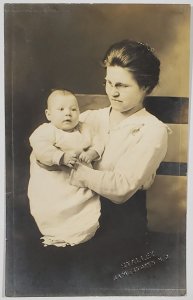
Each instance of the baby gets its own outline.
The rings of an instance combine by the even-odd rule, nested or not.
[[[71,169],[78,160],[84,163],[88,164],[92,167],[91,162],[100,158],[104,149],[102,144],[88,126],[87,124],[79,122],[79,108],[76,98],[71,92],[64,90],[55,90],[48,98],[45,114],[49,122],[41,125],[34,131],[30,137],[30,143],[33,150],[30,159],[30,177],[28,189],[28,195],[30,202],[30,211],[36,222],[41,233],[44,246],[53,245],[64,248],[67,244],[72,246],[86,241],[93,237],[99,225],[98,220],[100,216],[100,197],[87,188],[80,188],[70,185],[69,181]]]

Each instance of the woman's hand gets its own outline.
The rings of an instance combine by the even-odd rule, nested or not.
[[[74,185],[78,187],[86,187],[84,177],[85,179],[85,177],[89,168],[89,170],[92,169],[88,167],[82,164],[83,163],[76,162],[73,167],[72,172],[71,170],[70,180],[70,184]]]

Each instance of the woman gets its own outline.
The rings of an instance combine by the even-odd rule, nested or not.
[[[96,244],[97,251],[101,252],[101,256],[107,261],[117,264],[126,258],[138,255],[145,252],[144,246],[146,240],[147,226],[145,192],[143,191],[150,187],[155,177],[156,171],[165,156],[167,149],[167,143],[169,128],[155,117],[146,111],[143,105],[144,99],[153,89],[158,84],[160,69],[160,62],[153,52],[151,48],[144,44],[134,41],[124,40],[113,45],[107,50],[103,62],[106,69],[105,86],[108,97],[110,101],[110,107],[94,111],[88,111],[82,114],[82,120],[89,123],[101,136],[105,143],[105,150],[103,154],[102,159],[95,164],[95,169],[91,169],[81,164],[78,165],[76,169],[72,171],[71,178],[71,184],[81,187],[87,187],[100,195],[102,208],[101,212],[100,227],[97,235],[89,244]],[[85,242],[84,249],[88,248]]]

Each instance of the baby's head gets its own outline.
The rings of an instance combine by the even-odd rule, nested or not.
[[[80,115],[78,103],[76,97],[70,92],[66,90],[54,90],[49,96],[47,102],[47,108],[45,112],[47,118],[53,125],[59,129],[66,131],[72,131],[77,125],[79,121],[79,113]]]

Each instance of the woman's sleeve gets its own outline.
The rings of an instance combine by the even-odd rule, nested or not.
[[[97,133],[94,133],[92,136],[92,146],[90,148],[94,150],[98,153],[99,157],[94,161],[96,161],[100,160],[104,151],[104,143],[100,137]]]
[[[46,166],[59,165],[60,163],[61,158],[63,155],[65,153],[53,145],[55,140],[54,137],[54,130],[47,124],[43,124],[38,127],[32,134],[29,139],[30,140],[30,144],[37,160],[43,164],[48,165]]]
[[[95,150],[99,155],[99,157],[97,160],[101,159],[101,157],[104,151],[104,142],[101,134],[100,133],[100,129],[98,125],[98,115],[97,115],[99,111],[95,110],[88,110],[80,114],[80,121],[84,123],[88,128],[90,135],[92,143],[92,144],[91,148]]]
[[[117,162],[113,171],[106,171],[94,170],[82,165],[78,166],[77,170],[72,170],[71,179],[71,184],[81,187],[87,187],[99,194],[109,199],[113,202],[118,204],[126,201],[139,189],[147,188],[147,182],[152,183],[152,180],[155,176],[156,171],[165,156],[167,149],[168,132],[166,126],[161,124],[162,125],[147,126],[146,131],[143,137],[132,149],[128,149],[122,157]]]

